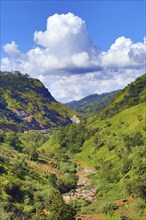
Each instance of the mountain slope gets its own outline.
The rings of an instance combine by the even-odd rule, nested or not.
[[[108,117],[113,115],[127,108],[138,104],[145,101],[146,99],[146,74],[145,74],[140,77],[139,77],[133,82],[129,84],[114,97],[111,103],[104,111],[104,117]]]
[[[146,90],[145,78],[146,74],[137,79],[123,90],[118,93],[111,104],[106,109],[111,114],[107,114],[103,117],[97,117],[96,115],[88,119],[80,125],[73,125],[67,126],[56,132],[49,139],[41,148],[49,154],[55,154],[56,157],[61,157],[61,153],[70,155],[75,160],[83,161],[96,169],[95,173],[90,176],[93,183],[97,190],[96,197],[98,202],[86,205],[81,208],[81,213],[106,213],[109,220],[113,214],[113,219],[122,219],[122,216],[126,216],[130,219],[137,220],[144,220],[146,215],[146,150],[145,145],[146,141],[145,137],[146,125],[146,120],[145,116],[146,104],[144,95]],[[128,200],[129,196],[131,197],[133,201],[130,205],[123,202],[123,206],[115,205],[119,200],[124,201]],[[118,103],[116,111],[114,108],[115,103]],[[104,112],[99,113],[103,116]],[[126,103],[124,100],[126,94]]]
[[[118,92],[119,91],[112,91],[114,92],[99,94],[101,95],[96,94],[90,95],[78,101],[73,101],[65,104],[69,107],[81,113],[82,113],[87,116],[90,116],[104,108],[109,104],[111,100]]]
[[[28,75],[24,75],[19,72],[10,73],[5,72],[1,72],[0,75],[0,116],[1,128],[8,128],[16,130],[20,130],[20,127],[26,129],[32,129],[36,130],[39,129],[45,129],[62,125],[66,125],[71,123],[70,117],[75,113],[63,104],[58,103],[40,81],[37,79],[30,78]]]
[[[9,132],[0,131],[0,201],[0,220],[7,220],[9,219],[14,220],[53,220],[57,219],[64,220],[76,220],[75,216],[76,212],[70,205],[64,203],[62,196],[62,189],[65,193],[68,189],[72,189],[76,183],[77,179],[73,169],[68,170],[66,171],[61,168],[60,164],[65,165],[68,169],[68,163],[72,168],[76,165],[71,161],[67,162],[63,162],[61,157],[60,160],[56,160],[51,157],[48,157],[45,159],[39,156],[37,152],[37,148],[44,142],[47,137],[44,136],[41,131],[29,131],[26,133],[16,133],[11,131]],[[58,164],[58,166],[53,167],[54,164]]]

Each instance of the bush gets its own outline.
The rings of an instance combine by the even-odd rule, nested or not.
[[[103,207],[102,212],[106,214],[107,215],[108,214],[113,215],[114,210],[118,209],[118,206],[114,203],[109,203],[107,204]]]

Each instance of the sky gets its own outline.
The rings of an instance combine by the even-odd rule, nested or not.
[[[20,71],[23,73],[27,73],[31,76],[40,79],[58,101],[65,102],[74,100],[78,100],[86,96],[91,94],[108,92],[125,87],[129,83],[139,76],[146,72],[145,63],[146,56],[145,19],[146,15],[145,10],[145,1],[141,0],[104,1],[95,0],[81,1],[75,0],[70,1],[68,0],[45,0],[37,1],[19,0],[15,1],[11,0],[1,0],[1,70]]]

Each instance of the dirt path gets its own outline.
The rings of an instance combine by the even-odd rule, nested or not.
[[[88,176],[90,174],[95,172],[93,168],[89,168],[87,164],[81,161],[77,161],[77,162],[82,168],[77,170],[78,181],[76,189],[68,193],[63,195],[63,198],[65,202],[69,202],[71,200],[75,200],[79,199],[84,200],[88,200],[94,202],[96,201],[96,196],[95,198],[96,192],[96,188],[92,185],[90,180]]]

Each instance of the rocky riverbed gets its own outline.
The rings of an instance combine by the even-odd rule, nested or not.
[[[77,184],[76,189],[73,190],[68,193],[64,194],[63,197],[64,201],[68,203],[71,200],[79,200],[77,199],[88,200],[94,202],[96,201],[96,189],[92,184],[88,176],[89,176],[89,174],[93,173],[96,171],[92,168],[89,168],[85,163],[81,163],[83,162],[81,161],[76,162],[82,167],[80,168],[78,168],[77,171],[78,179],[79,177]]]

